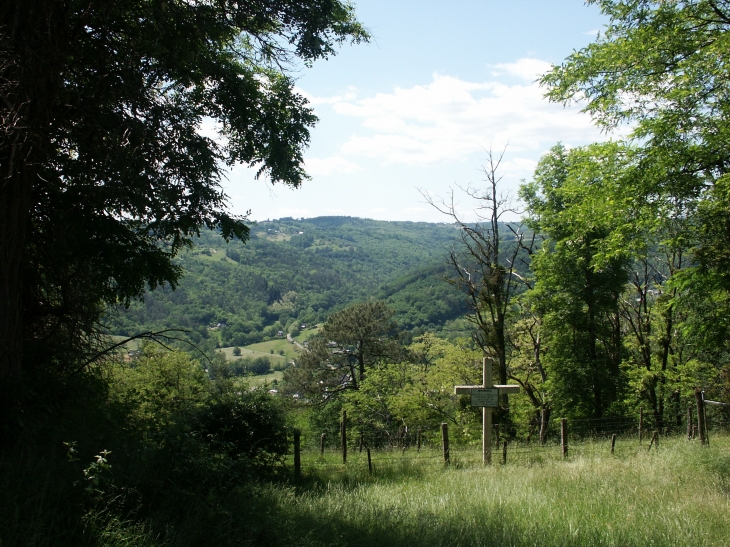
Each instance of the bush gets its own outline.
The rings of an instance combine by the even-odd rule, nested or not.
[[[262,388],[240,394],[227,394],[217,399],[200,411],[201,433],[216,454],[224,454],[230,458],[243,461],[261,471],[270,471],[282,462],[287,452],[287,432],[284,413],[278,400],[270,396]]]
[[[261,375],[269,373],[271,368],[271,363],[268,357],[263,357],[253,358],[248,357],[236,360],[228,364],[230,375],[239,376],[247,374]]]
[[[269,373],[271,369],[271,362],[269,358],[265,357],[257,357],[259,358],[249,359],[247,365],[247,371],[253,374],[257,375],[261,375]]]
[[[263,389],[251,391],[234,383],[222,368],[228,364],[218,355],[208,367],[219,372],[212,381],[198,362],[185,353],[163,351],[148,346],[132,366],[119,363],[81,372],[49,386],[54,406],[48,406],[49,398],[39,399],[37,411],[26,405],[24,431],[16,447],[0,449],[0,545],[33,545],[40,547],[135,545],[144,546],[225,544],[210,539],[213,531],[231,539],[229,531],[219,532],[220,518],[229,518],[228,502],[239,487],[247,488],[262,478],[280,473],[287,450],[287,426],[282,399],[269,396]],[[263,357],[267,370],[271,364]]]

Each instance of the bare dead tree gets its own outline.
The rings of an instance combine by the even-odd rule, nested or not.
[[[455,274],[449,281],[462,290],[467,297],[470,310],[469,320],[476,326],[474,339],[484,352],[494,357],[497,363],[499,383],[505,384],[509,377],[509,331],[507,322],[511,304],[516,290],[525,280],[515,269],[524,252],[531,252],[535,234],[526,234],[521,224],[506,223],[501,220],[504,215],[522,213],[513,206],[513,200],[508,193],[500,192],[499,185],[503,177],[498,171],[506,149],[497,155],[488,149],[486,166],[481,167],[485,177],[486,188],[475,188],[471,186],[456,188],[475,203],[476,222],[468,222],[457,207],[456,193],[453,189],[447,199],[436,199],[422,191],[427,202],[438,211],[451,218],[459,228],[459,243],[451,248],[448,259]],[[500,418],[508,418],[509,403],[507,394],[502,396]],[[512,234],[509,248],[503,247],[504,237],[507,230]]]

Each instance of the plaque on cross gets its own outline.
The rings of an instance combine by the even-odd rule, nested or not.
[[[492,385],[492,374],[493,362],[491,358],[485,357],[483,360],[483,381],[482,385],[466,386],[455,386],[454,393],[458,395],[470,395],[472,399],[472,406],[482,407],[483,431],[483,460],[484,464],[491,463],[492,425],[492,409],[499,405],[494,403],[495,391],[497,399],[499,395],[511,393],[518,393],[520,388],[516,385]]]

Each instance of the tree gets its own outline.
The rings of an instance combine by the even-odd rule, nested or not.
[[[647,1],[591,0],[611,19],[605,33],[592,44],[568,57],[565,62],[548,73],[541,80],[551,100],[565,103],[576,100],[586,100],[585,108],[601,126],[610,129],[622,124],[632,124],[631,136],[637,151],[636,175],[632,182],[632,190],[645,204],[644,223],[653,218],[662,223],[662,205],[676,201],[689,205],[684,213],[686,217],[702,222],[704,236],[697,256],[707,268],[721,272],[726,264],[714,250],[728,248],[728,231],[721,228],[721,220],[709,210],[728,210],[726,187],[730,169],[730,61],[725,54],[730,38],[730,4],[727,0]],[[706,215],[697,215],[693,202],[710,203],[705,209]]]
[[[619,315],[619,298],[627,281],[628,256],[605,252],[605,244],[615,226],[623,222],[622,209],[618,217],[610,198],[610,186],[624,166],[624,156],[620,145],[609,143],[569,151],[561,145],[556,146],[540,160],[532,182],[522,186],[520,193],[527,205],[531,227],[545,236],[541,250],[533,255],[531,264],[536,280],[530,296],[541,309],[543,342],[547,348],[544,360],[552,375],[550,382],[556,399],[560,401],[567,412],[600,417],[619,399],[621,380],[622,342]]]
[[[511,207],[509,196],[500,193],[498,187],[502,176],[497,173],[505,152],[497,156],[488,150],[488,165],[483,168],[487,185],[485,190],[466,188],[465,193],[478,203],[475,211],[480,221],[470,224],[458,213],[453,192],[450,201],[437,203],[428,195],[424,194],[428,202],[440,212],[452,218],[460,229],[460,244],[452,249],[449,255],[449,261],[455,275],[452,282],[466,294],[471,314],[467,317],[476,325],[475,340],[484,351],[496,357],[499,383],[506,384],[508,379],[509,341],[508,317],[514,294],[520,284],[517,270],[520,253],[531,249],[533,237],[525,234],[520,227],[501,223],[502,215],[515,212]],[[509,248],[505,243],[504,226],[511,232]],[[502,407],[508,413],[508,394],[502,395]]]
[[[481,349],[472,344],[471,348],[455,345],[427,333],[409,346],[409,359],[398,362],[382,362],[369,369],[368,374],[357,390],[350,390],[344,396],[344,406],[353,425],[369,437],[374,434],[391,442],[402,442],[406,432],[421,429],[435,431],[446,419],[457,428],[451,432],[457,439],[466,437],[471,440],[482,431],[479,426],[481,412],[467,403],[463,397],[454,396],[454,385],[472,385],[481,382]]]
[[[543,316],[538,302],[532,302],[532,295],[529,290],[518,298],[520,317],[512,327],[511,339],[512,347],[510,366],[510,378],[516,381],[524,391],[531,408],[531,414],[527,418],[530,423],[528,435],[532,434],[538,423],[540,444],[545,444],[553,406],[551,394],[548,388],[548,371],[543,364],[543,349],[542,330]]]
[[[367,40],[368,34],[354,18],[354,7],[338,0],[256,0],[252,2],[186,2],[130,0],[107,3],[70,1],[31,0],[10,3],[0,13],[0,167],[0,387],[12,390],[30,364],[52,364],[67,371],[96,340],[98,320],[105,306],[131,302],[146,290],[167,283],[174,287],[182,271],[171,260],[204,227],[219,229],[224,239],[248,237],[244,219],[226,213],[226,198],[219,184],[227,166],[240,162],[257,168],[258,174],[297,188],[306,178],[301,155],[309,141],[309,129],[316,120],[304,97],[296,93],[286,68],[332,55],[338,42]],[[218,139],[205,136],[201,126],[214,122]],[[34,348],[54,349],[44,356]]]
[[[285,379],[289,390],[316,402],[327,402],[346,391],[357,390],[367,374],[367,370],[376,364],[387,361],[399,362],[404,354],[397,338],[397,325],[392,318],[394,312],[382,301],[373,301],[353,305],[330,315],[317,336],[309,339],[307,350],[301,354],[296,365],[285,372]]]
[[[659,428],[663,422],[663,387],[673,367],[698,367],[701,361],[719,368],[728,366],[726,306],[730,286],[727,282],[728,214],[730,207],[727,190],[730,173],[730,72],[726,53],[730,36],[730,3],[725,0],[653,1],[593,0],[610,19],[607,29],[594,43],[568,57],[562,65],[555,67],[541,79],[551,100],[566,103],[580,99],[598,124],[608,129],[630,123],[634,158],[623,180],[625,191],[634,195],[631,220],[623,230],[642,234],[650,244],[644,256],[650,256],[652,244],[666,255],[663,266],[662,297],[652,313],[642,293],[650,286],[642,279],[634,280],[637,297],[645,302],[644,310],[624,306],[624,317],[635,335],[639,360],[646,371],[636,382],[645,400],[650,400]],[[613,248],[619,249],[622,236],[614,241]],[[672,359],[679,359],[672,367],[666,364]],[[649,259],[649,270],[658,264]],[[644,321],[645,330],[636,321]]]

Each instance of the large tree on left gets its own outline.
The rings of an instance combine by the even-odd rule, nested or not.
[[[273,181],[298,186],[306,177],[301,162],[315,117],[302,96],[296,93],[286,69],[332,54],[337,42],[367,40],[368,34],[355,19],[352,5],[336,0],[184,0],[19,0],[6,2],[0,10],[0,391],[6,391],[36,366],[77,367],[93,339],[94,325],[105,305],[130,301],[149,287],[175,282],[181,273],[171,259],[203,227],[218,227],[225,238],[247,236],[243,219],[226,213],[226,198],[219,183],[228,164],[241,163],[253,166]],[[215,127],[219,138],[211,139],[201,126]]]

